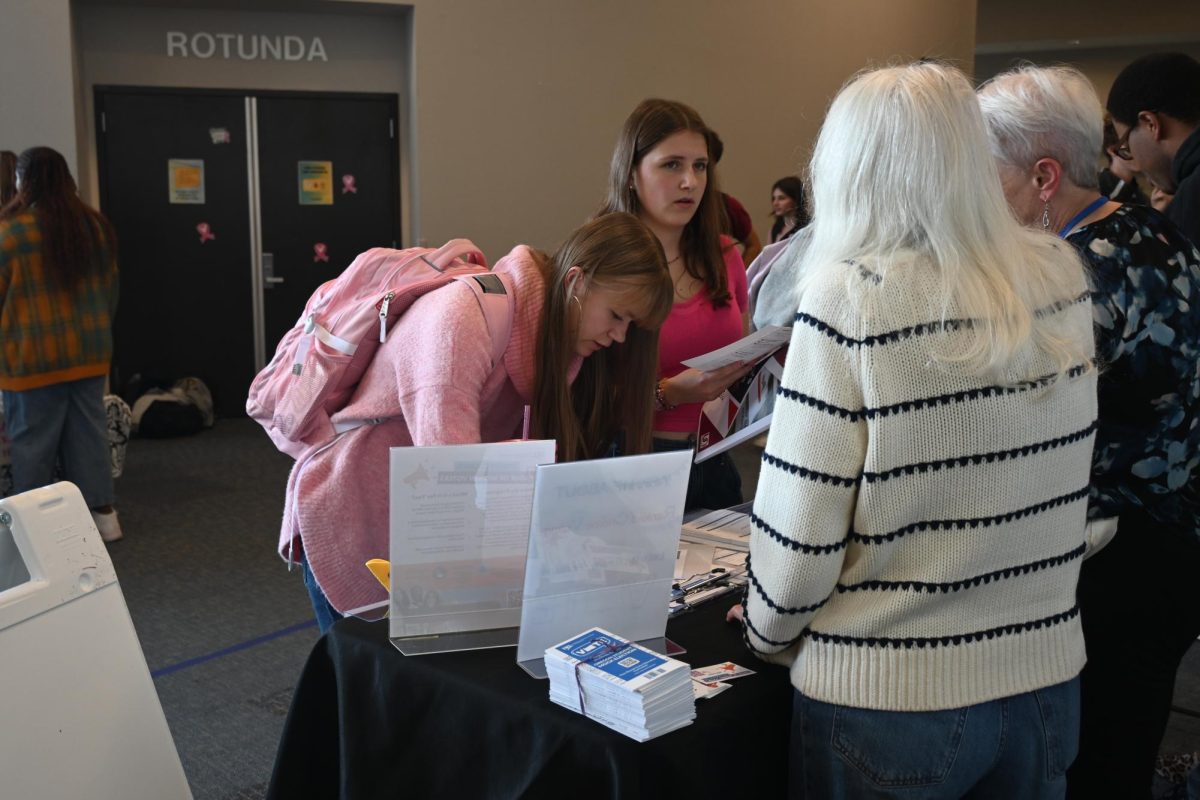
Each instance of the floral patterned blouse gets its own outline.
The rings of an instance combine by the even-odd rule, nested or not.
[[[1197,475],[1200,471],[1200,409],[1200,253],[1165,216],[1150,208],[1125,205],[1109,216],[1079,229],[1066,238],[1080,250],[1091,269],[1097,359],[1102,370],[1099,383],[1099,422],[1094,454],[1088,518],[1114,517],[1138,507],[1158,521],[1196,534],[1200,503]]]

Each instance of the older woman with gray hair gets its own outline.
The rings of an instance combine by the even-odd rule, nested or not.
[[[1200,253],[1162,214],[1150,208],[1116,203],[1098,193],[1096,166],[1102,149],[1103,109],[1088,79],[1072,68],[1026,66],[993,78],[977,92],[1008,203],[1023,224],[1057,232],[1078,249],[1090,266],[1097,358],[1105,369],[1099,384],[1099,412],[1088,513],[1094,529],[1117,529],[1110,543],[1083,564],[1078,591],[1088,657],[1082,676],[1082,721],[1080,753],[1068,776],[1068,797],[1149,797],[1155,758],[1166,725],[1177,666],[1200,630],[1200,550],[1198,473],[1200,469],[1200,371]]]

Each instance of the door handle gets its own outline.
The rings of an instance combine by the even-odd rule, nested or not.
[[[273,253],[268,253],[264,252],[262,255],[262,268],[264,288],[270,288],[274,285],[285,283],[285,279],[274,275],[274,264]]]

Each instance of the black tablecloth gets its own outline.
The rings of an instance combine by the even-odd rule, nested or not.
[[[689,651],[681,657],[695,668],[729,660],[756,670],[758,674],[736,680],[727,692],[697,704],[697,719],[691,726],[641,744],[549,701],[549,681],[532,679],[514,663],[514,647],[406,658],[390,644],[386,622],[340,621],[316,645],[304,669],[289,711],[267,798],[589,798],[715,798],[784,796],[792,693],[785,669],[761,664],[744,649],[737,627],[722,620],[729,601],[717,600],[670,622],[668,635]]]

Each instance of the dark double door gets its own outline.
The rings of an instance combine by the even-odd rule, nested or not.
[[[195,374],[210,386],[220,415],[242,415],[249,383],[317,286],[338,274],[360,252],[374,246],[398,246],[400,226],[396,96],[135,89],[98,86],[96,98],[101,207],[116,227],[120,245],[121,295],[114,327],[113,386],[119,391],[138,374],[145,384]]]

